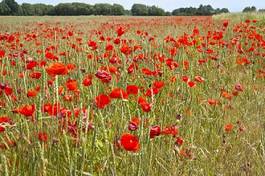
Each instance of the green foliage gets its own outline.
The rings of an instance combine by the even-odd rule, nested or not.
[[[176,9],[171,12],[165,12],[165,10],[156,6],[149,6],[142,4],[133,4],[131,10],[125,10],[123,6],[119,4],[97,3],[99,4],[92,5],[84,3],[76,3],[78,2],[70,3],[61,3],[55,6],[43,4],[39,3],[35,4],[24,3],[20,5],[14,0],[3,0],[0,4],[0,16],[5,16],[9,15],[14,16],[41,16],[48,15],[52,16],[56,15],[61,16],[69,16],[92,15],[117,16],[125,15],[142,16],[195,16],[209,16],[217,14],[225,13],[229,13],[229,10],[226,8],[219,8],[215,9],[210,5],[201,5],[197,8],[193,7],[180,8]],[[256,6],[248,7],[243,9],[243,12],[253,12],[257,11]],[[257,12],[264,12],[264,9],[261,9]]]
[[[253,7],[245,7],[243,10],[243,12],[256,12],[257,10],[255,6],[251,6]]]
[[[177,16],[209,16],[222,13],[229,13],[229,10],[226,8],[218,9],[220,8],[215,9],[210,5],[200,5],[199,8],[190,7],[186,8],[181,8],[173,10],[172,15]]]
[[[8,5],[4,2],[1,2],[0,5],[0,15],[4,16],[9,15],[11,15],[11,10]]]
[[[132,15],[135,16],[148,16],[148,6],[141,4],[134,4],[131,9]]]

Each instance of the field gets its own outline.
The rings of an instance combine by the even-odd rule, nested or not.
[[[231,14],[209,17],[0,17],[0,176],[14,176],[119,175],[265,175],[265,16],[261,14]]]

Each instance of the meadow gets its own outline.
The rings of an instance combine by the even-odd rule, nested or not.
[[[20,176],[129,175],[265,175],[265,14],[249,13],[251,14],[228,14],[209,17],[103,17],[99,16],[61,17],[0,17],[0,171],[0,176]]]

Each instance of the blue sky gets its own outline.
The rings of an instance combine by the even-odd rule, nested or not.
[[[155,5],[160,7],[166,10],[171,11],[174,9],[181,7],[188,7],[190,6],[197,7],[201,4],[207,5],[208,4],[212,5],[215,8],[223,8],[223,7],[227,8],[231,11],[234,12],[241,11],[244,7],[249,6],[256,6],[258,9],[263,8],[265,9],[265,0],[66,0],[62,1],[54,0],[15,0],[20,4],[24,2],[31,3],[40,3],[51,4],[55,5],[59,3],[68,2],[84,2],[89,4],[102,3],[117,3],[123,5],[126,9],[130,9],[133,3],[140,3],[150,5]]]

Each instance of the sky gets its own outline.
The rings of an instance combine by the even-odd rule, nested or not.
[[[201,4],[206,5],[210,4],[212,7],[217,8],[227,8],[232,12],[237,12],[242,11],[243,8],[247,6],[256,6],[257,9],[261,9],[261,8],[265,9],[265,0],[65,0],[61,1],[55,0],[15,0],[20,4],[24,2],[29,3],[42,3],[55,5],[59,3],[72,2],[82,2],[90,4],[101,3],[111,3],[109,4],[117,3],[123,5],[125,9],[131,9],[131,6],[135,3],[139,3],[149,5],[155,5],[164,9],[167,11],[171,11],[177,8],[184,7],[197,7]]]

